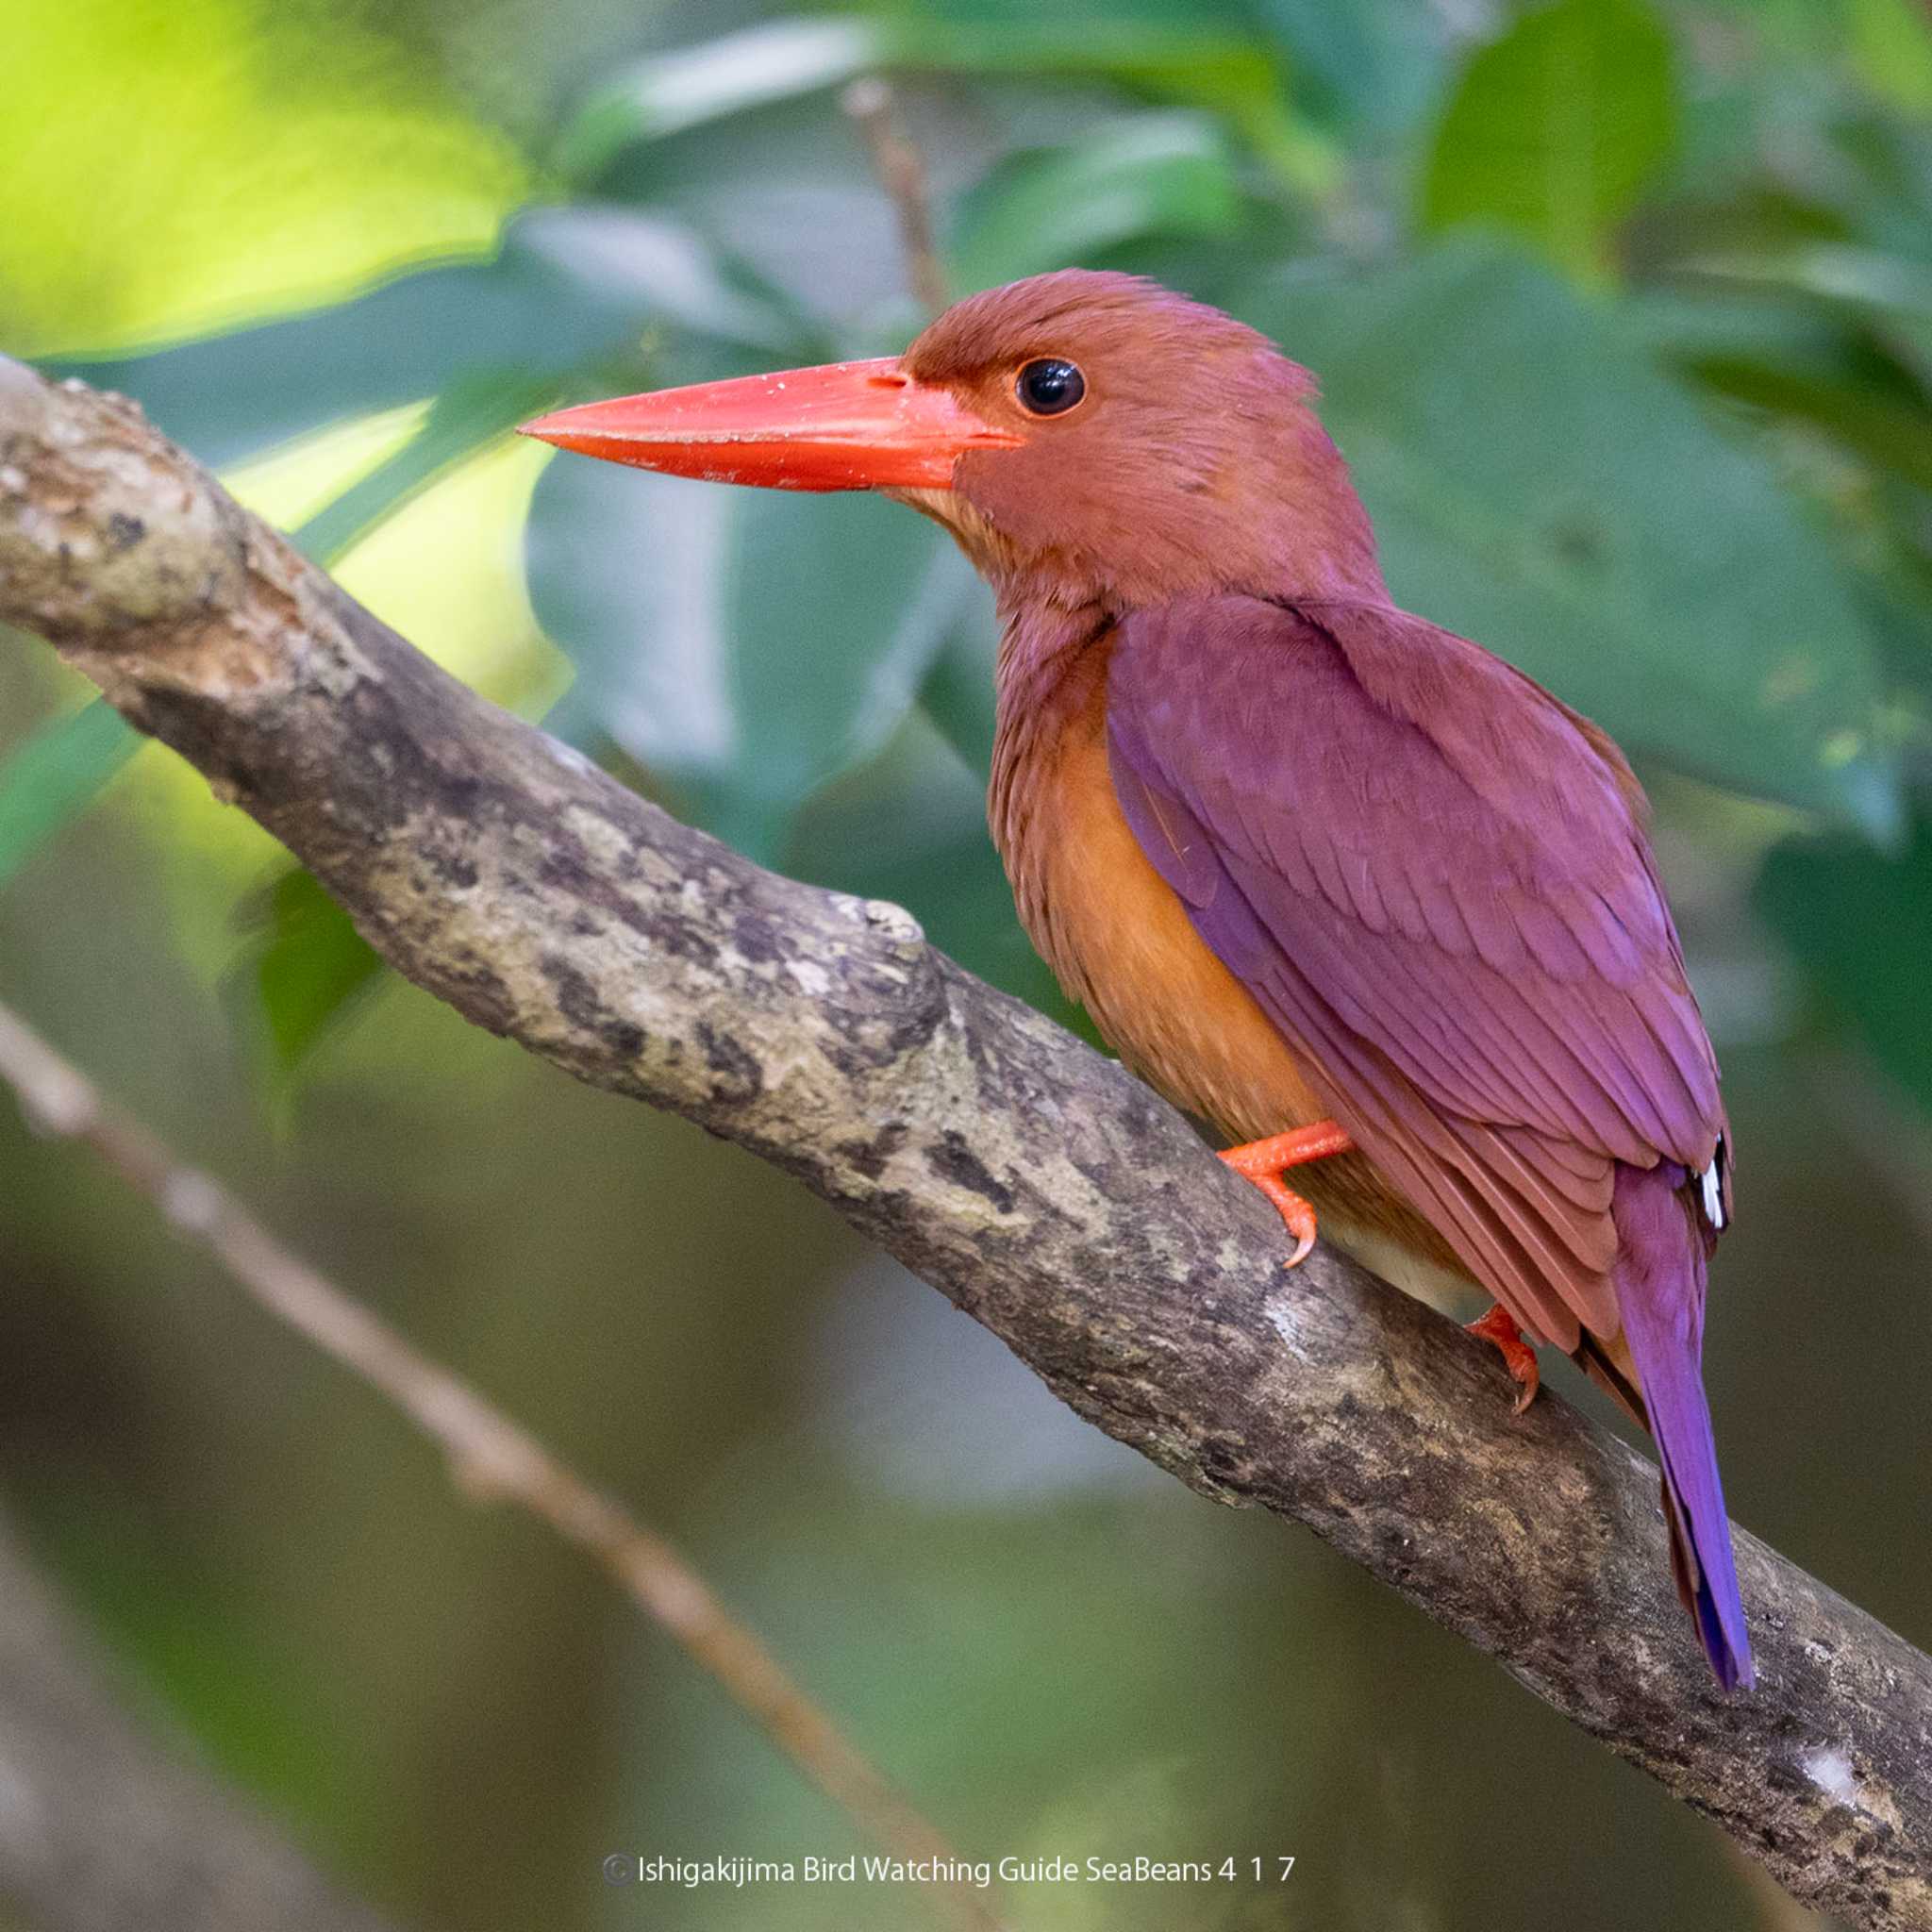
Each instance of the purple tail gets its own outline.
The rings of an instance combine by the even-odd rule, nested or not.
[[[1612,1210],[1620,1242],[1614,1280],[1624,1325],[1662,1468],[1665,1505],[1672,1533],[1674,1572],[1713,1670],[1723,1689],[1751,1688],[1755,1677],[1708,1409],[1700,1375],[1708,1244],[1685,1169],[1666,1161],[1647,1170],[1618,1165]]]

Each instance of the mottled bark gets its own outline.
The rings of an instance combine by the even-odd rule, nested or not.
[[[1290,1276],[1273,1211],[1209,1157],[1183,1120],[1122,1070],[934,952],[905,911],[780,879],[675,821],[442,675],[239,508],[128,406],[0,363],[0,619],[47,637],[136,724],[171,743],[311,867],[394,966],[464,1012],[591,1083],[676,1110],[784,1167],[1005,1341],[1071,1407],[1208,1496],[1292,1516],[1501,1662],[1527,1687],[1717,1821],[1798,1896],[1864,1926],[1932,1928],[1932,1661],[1746,1534],[1738,1552],[1761,1679],[1755,1696],[1720,1698],[1672,1592],[1653,1467],[1551,1395],[1518,1420],[1494,1353],[1326,1250]]]

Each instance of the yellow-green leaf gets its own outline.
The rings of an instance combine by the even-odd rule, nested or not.
[[[1675,139],[1677,100],[1671,47],[1665,28],[1643,0],[1558,0],[1557,5],[1524,17],[1471,58],[1450,100],[1424,166],[1420,216],[1432,231],[1472,224],[1508,231],[1582,282],[1605,278],[1614,234],[1668,156]]]

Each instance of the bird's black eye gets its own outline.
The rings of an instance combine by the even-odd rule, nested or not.
[[[1066,412],[1081,401],[1086,391],[1085,378],[1075,364],[1061,358],[1043,358],[1026,363],[1019,373],[1015,390],[1022,406],[1034,415],[1050,416]]]

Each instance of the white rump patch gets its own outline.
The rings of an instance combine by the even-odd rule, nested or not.
[[[1714,1230],[1722,1231],[1726,1224],[1724,1208],[1721,1166],[1724,1155],[1722,1140],[1711,1162],[1703,1173],[1701,1178],[1703,1207],[1706,1218]]]

